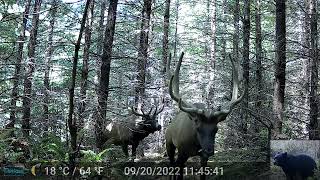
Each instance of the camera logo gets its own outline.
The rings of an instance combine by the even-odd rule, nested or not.
[[[6,176],[23,176],[29,172],[30,171],[22,167],[5,167],[1,170],[3,170],[3,175]]]

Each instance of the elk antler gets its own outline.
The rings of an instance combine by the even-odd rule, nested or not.
[[[152,116],[153,118],[157,117],[155,116],[162,112],[164,108],[164,104],[162,106],[158,111],[158,107],[160,103],[156,101],[158,100],[155,99],[156,108]],[[164,103],[164,100],[162,97],[162,103]]]
[[[156,99],[154,99],[154,100],[156,107],[154,111],[153,110],[153,107],[151,107],[148,113],[145,113],[143,109],[141,107],[141,113],[136,110],[137,109],[132,106],[131,108],[132,112],[132,113],[138,116],[149,116],[155,118],[156,116],[157,115],[163,111],[164,107],[164,105],[162,105],[162,107],[158,110],[159,103],[158,103]],[[152,114],[152,110],[153,112]]]
[[[200,109],[191,104],[189,104],[182,100],[182,99],[179,92],[179,73],[184,53],[182,52],[179,59],[177,66],[175,70],[174,75],[171,76],[169,84],[169,91],[171,98],[175,101],[179,103],[179,108],[183,111],[187,113],[193,113],[207,115],[212,118],[214,117],[219,121],[221,121],[225,119],[227,115],[231,112],[235,105],[237,105],[242,100],[245,95],[247,91],[247,87],[246,86],[244,90],[240,97],[238,99],[239,83],[240,83],[238,75],[239,71],[239,66],[236,67],[235,63],[230,54],[229,56],[231,61],[233,73],[233,81],[232,98],[228,107],[224,109],[216,111],[207,111],[203,109]],[[167,67],[169,67],[168,64]]]
[[[203,109],[194,108],[184,107],[182,104],[182,99],[180,98],[178,103],[179,105],[179,107],[182,111],[190,113],[204,114],[205,113]]]
[[[233,72],[233,85],[232,94],[232,98],[230,102],[230,104],[227,108],[223,109],[220,111],[215,112],[214,115],[215,116],[222,120],[226,118],[222,118],[225,117],[231,112],[235,105],[236,105],[240,102],[241,102],[247,92],[248,88],[247,86],[245,87],[243,92],[239,98],[238,99],[238,95],[239,85],[240,83],[238,75],[239,71],[239,66],[236,67],[234,60],[229,53],[229,57],[231,61]]]
[[[179,73],[182,61],[184,54],[184,52],[182,52],[179,59],[177,66],[174,73],[171,77],[169,85],[169,91],[171,98],[175,101],[179,103],[179,106],[182,111],[189,113],[195,113],[195,112],[199,113],[203,113],[204,111],[195,107],[191,104],[189,104],[182,100],[182,99],[179,92]]]
[[[144,116],[143,112],[142,114],[137,111],[136,110],[132,105],[131,110],[134,115],[140,116]]]
[[[153,109],[153,108],[150,109],[148,113],[145,113],[141,107],[141,112],[143,113],[139,113],[138,111],[135,110],[137,109],[132,106],[131,109],[132,113],[138,116],[149,116],[151,113]]]

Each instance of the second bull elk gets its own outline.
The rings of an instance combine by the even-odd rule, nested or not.
[[[232,98],[230,104],[224,108],[219,109],[217,110],[205,109],[205,105],[201,103],[196,103],[192,104],[185,101],[182,98],[179,91],[179,73],[184,53],[182,53],[174,73],[170,80],[169,87],[169,91],[171,98],[179,104],[180,113],[179,111],[167,129],[165,134],[167,154],[170,160],[170,164],[179,167],[181,171],[189,157],[200,155],[201,161],[201,166],[203,167],[207,166],[208,158],[214,154],[214,150],[215,136],[218,130],[218,123],[225,120],[232,110],[243,98],[247,90],[247,86],[240,97],[238,98],[239,81],[238,76],[238,70],[235,66],[235,62],[230,56],[233,72],[233,85]],[[175,161],[175,150],[178,149],[178,155]],[[182,180],[182,171],[179,176]],[[200,179],[206,179],[203,175]]]
[[[136,155],[136,150],[140,142],[141,141],[150,134],[161,130],[161,125],[159,125],[156,116],[163,111],[164,105],[158,110],[158,104],[155,108],[151,108],[147,114],[141,107],[141,113],[136,110],[135,108],[131,108],[132,112],[135,116],[131,116],[126,121],[112,122],[107,125],[103,135],[105,144],[112,144],[121,146],[124,153],[128,158],[128,145],[132,145],[132,158],[134,159]],[[142,121],[135,123],[136,116],[141,117],[142,117]]]

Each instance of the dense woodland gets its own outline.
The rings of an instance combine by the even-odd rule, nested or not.
[[[93,161],[115,161],[126,158],[119,147],[106,143],[104,131],[110,127],[110,123],[119,123],[124,126],[141,121],[142,113],[153,112],[161,129],[152,133],[142,140],[137,148],[137,158],[166,160],[165,132],[179,110],[179,104],[171,98],[169,91],[169,81],[182,52],[185,52],[180,73],[180,94],[187,103],[204,103],[206,109],[217,110],[228,106],[233,94],[234,79],[239,79],[239,95],[247,89],[241,102],[235,106],[225,121],[218,124],[219,129],[215,139],[215,154],[212,158],[224,161],[253,161],[270,162],[270,141],[279,139],[320,140],[319,93],[318,64],[319,60],[318,15],[319,8],[317,0],[254,0],[209,0],[203,1],[183,0],[15,0],[1,0],[0,5],[0,123],[1,127],[0,142],[0,162],[63,161],[71,163]],[[233,72],[232,62],[235,68],[240,69],[239,74]]]

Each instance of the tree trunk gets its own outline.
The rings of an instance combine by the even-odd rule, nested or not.
[[[163,76],[165,75],[166,71],[166,67],[168,59],[169,51],[169,46],[168,48],[169,40],[169,28],[170,10],[170,0],[166,0],[165,3],[165,10],[163,26],[164,26],[163,33],[164,33],[163,36],[163,71],[162,69]],[[169,76],[168,78],[170,78]]]
[[[228,8],[228,4],[227,0],[224,0],[223,3],[223,10],[224,8],[223,13],[223,28],[226,29],[227,27],[227,20],[226,16],[228,12],[229,14]],[[227,44],[226,39],[227,39],[226,37],[222,37],[221,42],[222,40],[221,44],[222,50],[221,55],[222,53],[222,61],[225,62],[227,56],[226,49],[226,42]]]
[[[250,0],[245,0],[244,3],[244,9],[243,28],[243,70],[244,86],[249,88],[249,66],[250,42]],[[249,105],[248,107],[249,98],[248,93],[246,93],[243,102],[241,115],[242,117],[240,123],[240,129],[242,133],[247,133],[247,129],[248,129],[247,125],[248,119],[248,111]]]
[[[283,119],[285,87],[286,61],[286,8],[285,1],[281,0],[276,0],[276,52],[275,57],[276,61],[275,66],[275,79],[274,86],[273,107],[273,111],[275,116],[274,123],[274,129],[272,134],[272,138],[275,139],[279,136],[278,135],[282,133],[282,125]]]
[[[256,28],[255,31],[255,37],[256,35],[255,43],[256,63],[256,74],[255,72],[256,80],[257,92],[256,94],[255,107],[258,114],[258,116],[256,116],[256,122],[260,122],[261,120],[260,115],[260,111],[262,108],[262,97],[263,99],[262,93],[263,89],[262,82],[262,47],[261,20],[261,1],[259,0],[256,1],[255,21]],[[255,125],[253,125],[253,132],[256,133],[258,132],[258,127]]]
[[[179,0],[176,0],[175,6],[176,4],[176,10],[175,25],[174,41],[173,54],[173,58],[174,60],[177,59],[177,48],[179,40],[178,39],[178,29],[179,13]],[[172,63],[171,67],[174,67],[173,61],[170,63]]]
[[[233,58],[235,62],[235,66],[238,70],[240,65],[239,54],[239,40],[240,32],[239,27],[240,21],[239,23],[240,16],[239,11],[240,13],[240,7],[239,0],[235,0],[234,2],[233,11],[233,24],[234,28],[233,39]],[[226,147],[227,148],[236,146],[234,145],[235,143],[234,142],[230,142],[230,139],[234,139],[234,134],[231,130],[227,132],[227,136],[225,139],[224,143]],[[226,125],[230,128],[229,129],[233,129],[234,127],[234,125],[238,125],[238,123],[230,121],[226,121]],[[232,74],[233,78],[231,79],[235,80],[235,74]],[[234,94],[238,95],[237,92],[232,92],[232,94]],[[231,82],[234,83],[236,82]]]
[[[310,20],[311,39],[310,58],[311,77],[310,84],[311,88],[310,89],[310,120],[309,139],[312,140],[320,140],[320,122],[318,119],[318,104],[317,100],[318,98],[317,94],[318,84],[318,48],[318,42],[317,21],[317,10],[316,12],[317,6],[317,1],[315,0],[310,0],[311,22]]]
[[[235,0],[234,13],[233,24],[234,22],[234,27],[233,42],[233,57],[236,61],[237,69],[239,66],[239,37],[240,33],[239,26],[239,17],[240,7],[239,0]]]
[[[215,52],[216,33],[216,0],[211,0],[210,7],[211,7],[210,18],[210,36],[211,34],[210,41],[210,66],[213,71],[215,68],[216,61]]]
[[[83,60],[81,76],[80,87],[80,96],[79,115],[79,123],[78,128],[81,129],[84,127],[84,113],[86,106],[87,96],[86,98],[87,90],[87,85],[89,69],[89,61],[90,55],[89,51],[90,51],[91,40],[92,26],[93,18],[94,4],[94,0],[92,0],[89,6],[89,10],[88,16],[86,20],[86,26],[84,30],[85,42],[83,54]]]
[[[103,144],[102,140],[103,128],[103,123],[106,118],[107,101],[108,99],[109,92],[110,70],[111,65],[112,49],[113,42],[115,30],[116,16],[117,10],[118,0],[111,0],[109,5],[108,12],[107,23],[105,33],[104,42],[103,55],[102,53],[100,72],[100,78],[99,93],[98,102],[99,106],[98,110],[99,110],[98,116],[96,124],[96,133],[97,147],[101,150]]]
[[[148,48],[149,44],[148,43],[148,39],[150,27],[150,22],[151,12],[152,0],[144,0],[144,3],[142,13],[142,19],[140,33],[140,40],[138,52],[138,72],[137,81],[136,92],[135,103],[137,104],[142,101],[145,95],[146,68],[148,57]]]
[[[83,16],[80,27],[79,35],[76,43],[75,46],[73,61],[72,71],[71,78],[71,82],[69,90],[69,105],[68,120],[68,124],[70,135],[70,142],[72,150],[69,157],[70,165],[71,170],[74,166],[77,153],[77,127],[76,120],[73,118],[74,114],[74,96],[75,84],[77,72],[77,66],[79,57],[79,53],[81,42],[82,36],[84,29],[87,16],[87,13],[89,5],[91,1],[92,0],[87,0],[86,3]]]
[[[240,16],[239,11],[240,13],[240,7],[239,0],[237,0],[235,1],[234,12],[234,27],[233,42],[233,58],[235,61],[235,68],[239,69],[240,64],[239,55],[239,41],[240,31],[239,27],[240,21],[239,23]],[[231,93],[237,95],[236,91]],[[232,78],[235,79],[235,77]],[[233,83],[235,83],[234,81]],[[234,74],[233,75],[234,77]]]
[[[310,4],[309,0],[305,0],[304,7],[305,5],[304,15],[305,13],[303,29],[304,29],[303,35],[304,39],[302,50],[303,58],[303,77],[302,81],[303,87],[303,100],[304,98],[303,106],[306,110],[310,111],[309,107],[310,103],[309,100],[311,99],[309,98],[310,92],[310,54],[309,56],[310,48],[310,34],[311,36],[310,29],[310,13],[309,15],[310,9]]]
[[[102,0],[101,3],[100,13],[99,26],[97,32],[98,30],[98,37],[99,37],[97,45],[97,50],[98,58],[96,59],[96,63],[97,67],[100,67],[101,65],[102,50],[103,46],[104,36],[104,19],[106,7],[106,1]],[[96,71],[98,82],[100,82],[100,69],[98,68],[96,68]],[[97,94],[97,95],[99,94],[98,92],[99,88],[98,87],[96,88]]]
[[[16,103],[18,99],[18,87],[20,78],[21,68],[21,63],[23,59],[23,50],[25,38],[26,23],[29,15],[30,6],[31,0],[27,0],[25,4],[25,9],[22,18],[22,26],[20,34],[18,38],[18,47],[16,63],[15,68],[15,72],[13,78],[13,85],[11,97],[11,101],[10,106],[11,104],[10,115],[10,122],[4,127],[9,128],[13,128],[15,124],[16,120],[16,111],[17,113]]]
[[[35,0],[33,11],[32,26],[32,28],[30,34],[30,38],[28,46],[28,56],[26,64],[26,75],[24,81],[24,88],[23,107],[22,128],[24,137],[28,137],[30,133],[31,128],[30,123],[31,113],[32,91],[32,85],[33,75],[35,68],[35,53],[37,37],[39,18],[39,14],[41,6],[41,0]]]
[[[214,96],[215,86],[214,88],[215,71],[216,59],[215,54],[216,48],[215,50],[216,36],[216,0],[209,0],[207,6],[207,12],[209,16],[208,18],[209,18],[208,22],[210,22],[210,32],[207,34],[210,34],[210,40],[211,41],[207,42],[209,46],[209,54],[210,52],[209,59],[209,63],[205,70],[207,73],[208,71],[210,72],[205,74],[209,75],[205,78],[208,79],[209,79],[207,91],[207,97],[206,99],[208,107],[209,107],[213,108],[214,104],[213,105],[214,100]]]
[[[43,114],[43,118],[45,122],[44,124],[44,128],[45,134],[49,129],[47,128],[52,127],[52,124],[49,124],[49,115],[50,87],[50,80],[49,76],[50,72],[50,65],[53,52],[53,41],[54,25],[56,16],[56,12],[57,4],[56,0],[53,0],[50,11],[51,15],[49,16],[51,16],[49,28],[48,42],[48,46],[46,51],[45,60],[45,65],[44,84],[44,95]]]

